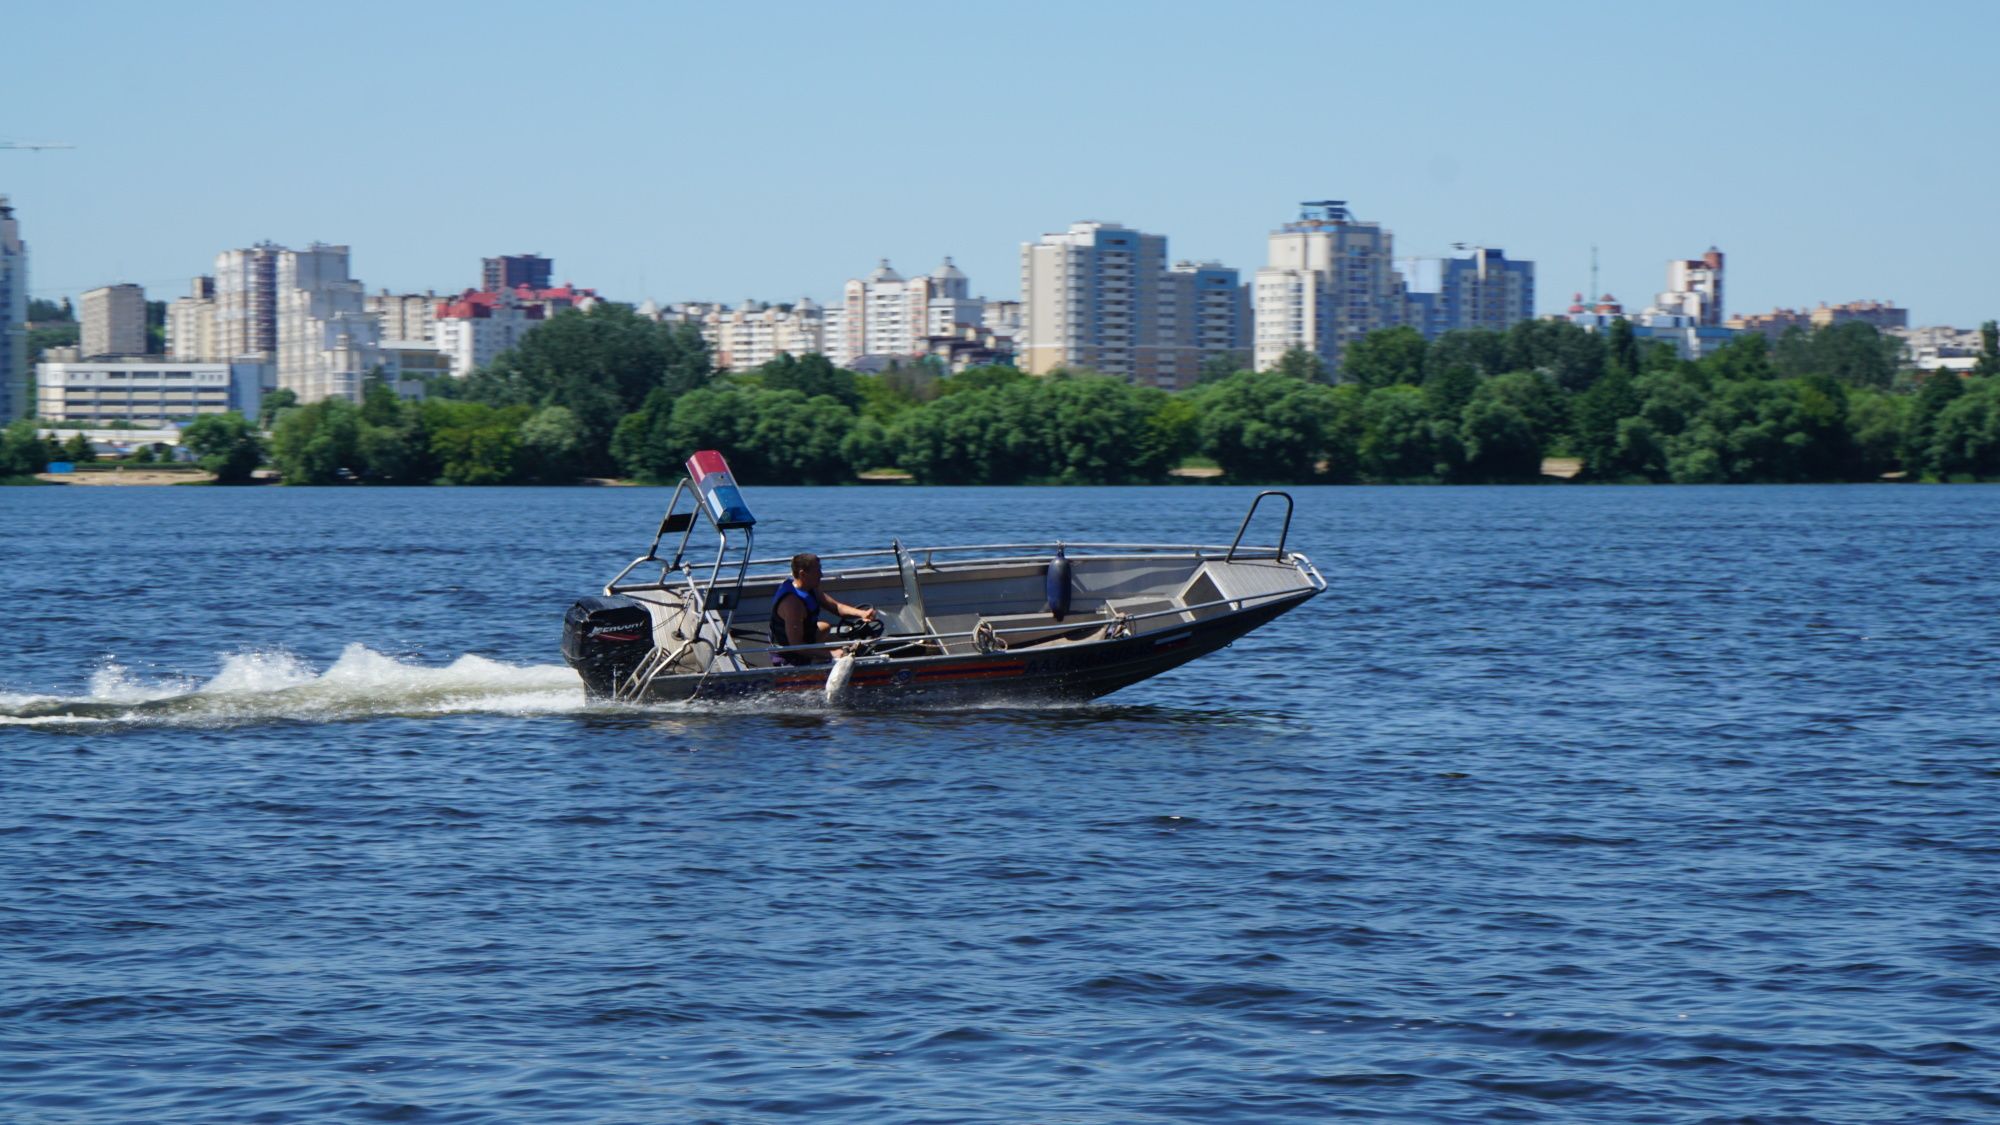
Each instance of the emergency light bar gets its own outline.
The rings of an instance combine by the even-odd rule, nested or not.
[[[698,451],[685,463],[688,475],[701,505],[719,530],[750,527],[757,521],[743,500],[725,460],[718,451]]]

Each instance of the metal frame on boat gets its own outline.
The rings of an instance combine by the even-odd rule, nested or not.
[[[1325,590],[1326,584],[1305,554],[1286,550],[1293,505],[1289,494],[1270,490],[1257,495],[1230,545],[1053,541],[909,547],[896,540],[888,549],[822,555],[822,588],[849,604],[872,604],[883,624],[878,635],[836,637],[846,657],[826,664],[829,645],[772,646],[762,611],[789,573],[788,559],[755,559],[754,523],[718,454],[704,453],[689,461],[690,476],[678,485],[650,548],[605,585],[603,596],[580,600],[567,616],[563,651],[594,697],[633,702],[742,698],[760,695],[818,695],[833,703],[862,706],[945,699],[1086,699],[1102,695],[1214,651]],[[1251,520],[1267,497],[1284,501],[1284,523],[1276,546],[1244,546]],[[718,533],[713,559],[691,560],[688,549],[698,511]],[[633,580],[635,570],[659,563],[658,578]],[[670,558],[659,549],[675,531],[681,535]],[[693,511],[676,511],[686,493],[692,493]]]

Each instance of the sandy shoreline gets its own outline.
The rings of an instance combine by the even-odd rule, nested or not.
[[[36,474],[36,479],[58,484],[79,485],[166,485],[210,482],[216,478],[207,472],[181,472],[128,468],[123,470]]]

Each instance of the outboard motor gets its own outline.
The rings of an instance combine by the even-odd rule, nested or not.
[[[566,661],[583,678],[588,695],[593,698],[613,698],[617,686],[629,676],[653,649],[653,621],[643,604],[622,595],[581,598],[566,612],[562,650]]]

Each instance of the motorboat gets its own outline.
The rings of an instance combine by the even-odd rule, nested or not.
[[[875,609],[875,621],[845,621],[833,628],[831,645],[773,646],[769,608],[789,573],[789,559],[755,559],[755,520],[721,454],[705,450],[690,459],[649,548],[593,596],[578,600],[566,613],[562,651],[593,699],[637,703],[789,697],[862,708],[938,702],[1083,700],[1102,696],[1214,652],[1324,591],[1326,584],[1307,556],[1286,548],[1293,505],[1288,493],[1268,490],[1257,495],[1230,545],[1067,542],[911,547],[896,539],[884,550],[823,555],[820,589],[846,605]],[[1283,502],[1284,514],[1276,546],[1247,546],[1242,540],[1264,501]],[[690,554],[690,538],[703,523],[718,536],[714,556]],[[660,549],[679,533],[670,555]]]

